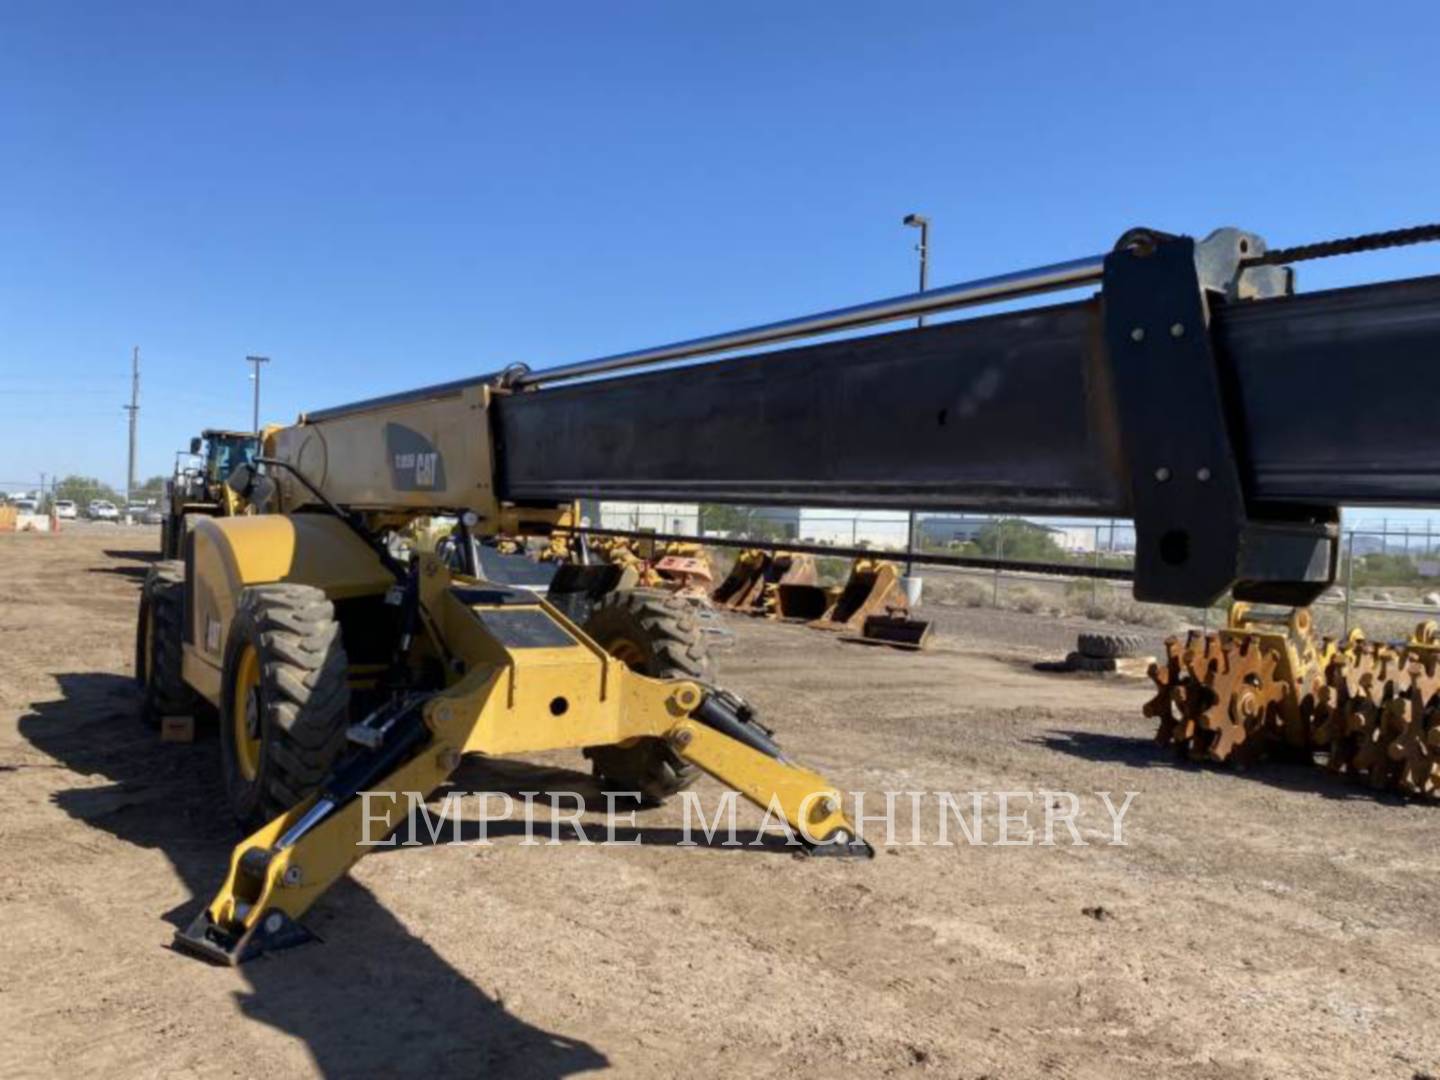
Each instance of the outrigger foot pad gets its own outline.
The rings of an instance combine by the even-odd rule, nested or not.
[[[863,838],[853,836],[844,830],[839,830],[820,842],[814,844],[806,843],[802,849],[805,855],[812,857],[852,858],[874,858],[874,850]]]
[[[174,945],[178,949],[219,965],[235,966],[266,953],[273,952],[320,940],[316,935],[281,911],[269,910],[248,929],[232,931],[214,922],[207,908],[202,910],[186,929],[176,931]]]

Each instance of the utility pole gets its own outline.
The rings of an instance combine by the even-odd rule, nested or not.
[[[920,240],[916,250],[919,254],[919,292],[926,292],[928,285],[928,236],[929,218],[916,212],[905,216],[901,223],[906,226],[920,228]],[[913,575],[917,525],[917,513],[912,509],[908,515],[906,577]],[[922,314],[917,317],[917,327],[924,327],[926,317]]]
[[[140,382],[139,367],[139,350],[137,345],[132,350],[132,395],[130,404],[124,407],[129,413],[129,444],[124,513],[124,520],[129,521],[129,509],[132,491],[135,485],[135,468],[137,425],[139,406],[138,402]]]
[[[253,365],[253,371],[250,378],[254,381],[253,402],[253,420],[252,424],[254,432],[258,437],[260,433],[259,416],[260,394],[260,364],[270,363],[270,358],[261,356],[246,356],[246,362]]]

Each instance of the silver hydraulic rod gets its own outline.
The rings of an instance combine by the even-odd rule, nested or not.
[[[944,311],[1079,287],[1101,281],[1105,256],[1095,255],[828,311],[660,346],[534,371],[524,371],[510,381],[508,385],[535,386],[619,370],[708,355],[857,328]],[[493,379],[493,375],[450,382],[307,413],[301,419],[316,422],[373,409],[458,394],[467,386]]]
[[[1103,275],[1104,255],[1097,255],[971,281],[747,328],[525,373],[517,381],[522,385],[532,386],[635,367],[690,358],[868,326],[948,310],[1073,288],[1100,281]]]

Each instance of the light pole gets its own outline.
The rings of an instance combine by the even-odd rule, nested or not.
[[[256,436],[260,435],[259,414],[260,390],[260,364],[270,363],[270,358],[259,356],[246,356],[246,362],[252,364],[254,368],[251,377],[254,383],[253,406],[253,429]]]
[[[924,214],[910,213],[903,218],[902,224],[909,227],[917,227],[920,231],[920,237],[917,249],[919,256],[919,292],[926,292],[928,285],[928,258],[929,246],[928,239],[929,219]],[[914,565],[913,559],[916,537],[916,513],[912,508],[908,516],[906,577],[913,575]],[[917,317],[917,327],[924,327],[926,317],[922,314]]]
[[[919,228],[920,232],[920,239],[916,249],[919,254],[919,291],[923,293],[928,289],[928,255],[929,247],[928,238],[929,220],[926,216],[916,213],[912,213],[905,216],[902,223],[907,226]],[[925,317],[922,313],[917,319],[917,325],[921,327],[925,326]]]

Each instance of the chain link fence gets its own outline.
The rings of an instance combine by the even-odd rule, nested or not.
[[[1132,568],[1135,543],[1134,523],[1120,519],[1024,518],[988,515],[909,515],[903,512],[812,510],[767,507],[651,506],[644,504],[600,504],[589,509],[590,522],[608,528],[754,540],[758,546],[783,547],[785,541],[871,550],[903,563],[911,552],[921,560],[926,553],[981,556],[1002,562],[995,570],[915,565],[913,572],[924,579],[923,595],[928,602],[1024,611],[1039,614],[1079,616],[1170,631],[1224,625],[1228,597],[1207,610],[1134,602],[1129,584],[1064,574],[1067,567]],[[1319,632],[1339,637],[1358,626],[1377,639],[1404,636],[1423,618],[1440,618],[1440,519],[1380,519],[1342,529],[1338,580],[1313,607]],[[1045,574],[1004,568],[1006,559],[1054,564],[1057,573]],[[843,573],[845,560],[837,558],[832,566],[822,557],[824,577]],[[734,554],[712,549],[722,568]]]

